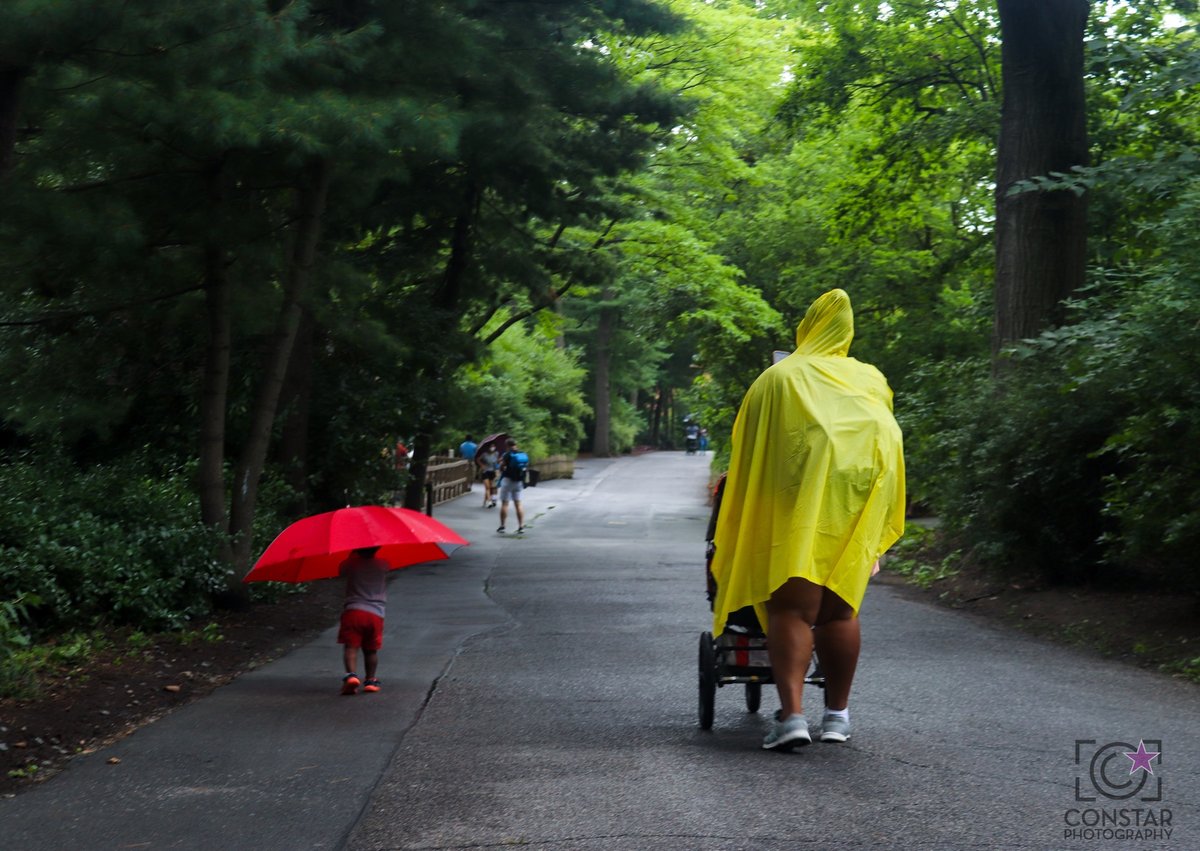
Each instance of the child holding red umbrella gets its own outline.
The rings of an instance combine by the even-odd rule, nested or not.
[[[365,693],[380,692],[380,682],[377,678],[378,651],[381,647],[386,603],[386,576],[390,568],[388,563],[375,557],[379,547],[369,547],[353,550],[350,557],[341,563],[338,574],[346,579],[345,601],[337,641],[344,646],[343,655],[345,671],[341,694],[355,695],[361,685]],[[357,656],[361,647],[365,669],[365,682],[357,676]]]

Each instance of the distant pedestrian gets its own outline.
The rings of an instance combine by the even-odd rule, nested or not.
[[[699,433],[699,446],[700,454],[706,454],[708,446],[708,430],[705,428],[700,428]]]
[[[342,689],[342,695],[355,695],[361,684],[365,693],[380,692],[380,682],[377,676],[378,651],[381,647],[387,597],[386,590],[386,575],[390,568],[386,562],[375,557],[379,547],[355,549],[339,568],[339,576],[346,578],[345,599],[337,641],[343,645],[344,674]],[[365,680],[360,680],[357,671],[357,658],[360,647],[363,653]]]
[[[493,509],[496,505],[496,481],[500,456],[494,444],[489,442],[478,449],[475,459],[476,465],[485,488],[484,492],[483,507]]]
[[[509,438],[506,443],[507,450],[500,460],[500,525],[497,532],[505,533],[509,499],[513,501],[518,522],[518,534],[524,531],[523,509],[521,501],[521,493],[524,487],[524,480],[529,461],[527,454],[519,450],[515,439]]]
[[[459,450],[460,456],[465,460],[473,464],[477,449],[477,445],[472,436],[468,434],[460,445]]]

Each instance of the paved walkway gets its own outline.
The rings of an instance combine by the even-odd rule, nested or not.
[[[436,515],[474,542],[448,561],[401,571],[394,576],[379,695],[340,698],[334,631],[68,769],[48,783],[0,804],[0,849],[444,849],[517,847],[563,851],[706,851],[848,847],[946,849],[979,848],[1200,848],[1200,688],[1047,644],[873,586],[864,605],[864,654],[852,704],[856,732],[848,745],[814,745],[789,755],[765,754],[757,748],[776,701],[768,690],[760,714],[749,714],[736,687],[719,690],[714,730],[699,731],[696,721],[696,643],[708,620],[702,575],[706,458],[658,452],[637,458],[581,463],[573,480],[544,483],[528,493],[530,534],[497,536],[496,512],[479,508],[479,492],[439,508]],[[1124,752],[1142,740],[1163,755],[1132,779]],[[1151,813],[1159,824],[1138,829]]]

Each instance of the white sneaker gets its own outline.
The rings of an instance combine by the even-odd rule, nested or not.
[[[851,728],[849,720],[838,715],[826,714],[823,719],[820,741],[826,743],[844,743],[850,738]]]
[[[762,748],[770,750],[789,751],[795,747],[809,745],[812,741],[805,716],[798,714],[794,714],[781,721],[777,721],[764,739]]]

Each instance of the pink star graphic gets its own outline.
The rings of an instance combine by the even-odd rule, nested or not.
[[[1139,744],[1136,752],[1126,752],[1124,755],[1131,759],[1132,765],[1130,771],[1130,776],[1141,768],[1153,776],[1154,772],[1150,763],[1155,758],[1160,756],[1160,752],[1151,752],[1147,751],[1144,744],[1144,740],[1139,740]]]

